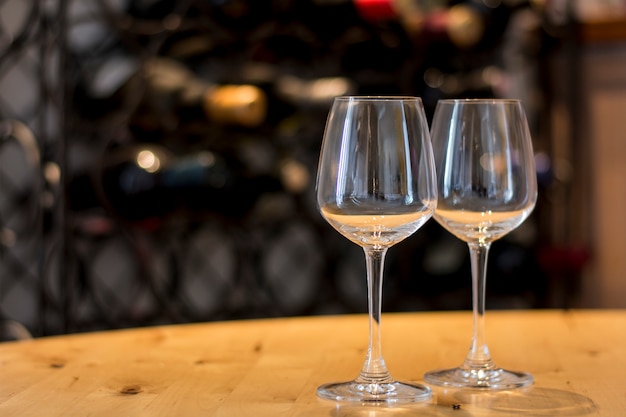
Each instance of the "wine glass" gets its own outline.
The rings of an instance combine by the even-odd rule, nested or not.
[[[413,234],[433,215],[436,204],[435,173],[428,127],[421,99],[414,97],[338,97],[334,101],[327,120],[320,156],[316,186],[318,207],[326,221],[346,238],[362,247],[365,253],[367,272],[369,322],[369,346],[361,372],[355,380],[326,384],[319,387],[317,393],[321,398],[365,403],[393,403],[419,401],[431,398],[431,389],[424,385],[398,382],[393,379],[386,366],[382,353],[380,325],[383,272],[385,256],[388,248]]]
[[[425,374],[425,381],[433,385],[493,389],[510,389],[533,384],[533,377],[528,373],[505,370],[496,366],[491,357],[486,340],[484,327],[486,275],[488,254],[491,243],[518,227],[530,214],[534,208],[537,196],[536,173],[531,138],[523,106],[519,100],[507,99],[469,99],[465,100],[442,100],[438,102],[433,118],[431,132],[437,175],[438,201],[434,219],[451,233],[468,244],[471,258],[473,301],[473,336],[470,349],[464,362],[457,368],[430,371]]]

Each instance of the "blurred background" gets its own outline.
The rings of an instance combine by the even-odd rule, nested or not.
[[[487,308],[527,308],[626,307],[626,221],[621,210],[626,204],[626,140],[626,2],[619,0],[176,0],[0,0],[0,313],[5,338],[30,334],[35,336],[169,323],[299,315],[359,313],[367,310],[364,260],[361,249],[336,233],[317,213],[314,197],[316,166],[326,117],[333,98],[342,94],[422,96],[429,119],[439,98],[519,97],[526,108],[533,135],[540,189],[539,202],[531,217],[517,230],[493,245],[489,261]],[[431,221],[415,235],[388,251],[382,311],[458,310],[471,308],[469,256],[466,246]]]

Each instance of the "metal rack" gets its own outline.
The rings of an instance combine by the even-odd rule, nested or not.
[[[126,100],[105,119],[84,117],[77,108],[77,79],[91,75],[108,58],[126,54],[141,63],[161,54],[178,35],[201,32],[239,52],[227,54],[221,48],[213,61],[190,64],[219,80],[237,82],[244,60],[260,53],[261,46],[285,41],[285,36],[294,30],[308,39],[315,35],[289,22],[259,22],[253,27],[237,27],[258,42],[250,47],[242,46],[242,33],[230,28],[232,16],[222,14],[186,15],[194,7],[209,7],[210,1],[178,0],[167,15],[141,18],[128,13],[129,2],[106,0],[74,1],[0,0],[1,15],[16,17],[0,27],[0,253],[0,317],[23,323],[34,336],[82,331],[181,322],[292,315],[361,312],[367,310],[362,251],[330,229],[315,211],[313,184],[317,153],[327,109],[307,103],[295,113],[257,131],[211,128],[211,133],[230,141],[235,136],[259,141],[253,152],[285,154],[297,160],[309,175],[309,183],[300,193],[281,192],[264,195],[246,215],[236,218],[213,212],[173,215],[155,224],[128,222],[101,199],[86,209],[76,209],[72,181],[86,172],[82,191],[97,188],[94,170],[111,144],[130,143],[128,121],[138,101]],[[465,247],[430,224],[409,241],[390,251],[385,287],[385,310],[468,308],[471,301]],[[352,75],[362,81],[366,75],[376,80],[375,88],[397,88],[393,93],[415,87],[415,62],[408,62],[399,73],[406,77],[397,81],[379,69],[366,69]],[[293,55],[280,64],[290,74],[305,73],[315,76],[338,73],[337,63],[317,52],[315,65],[299,65]],[[501,306],[534,306],[540,302],[524,288],[515,288],[495,301]],[[198,148],[198,143],[184,143],[183,137],[197,133],[178,126],[169,136],[179,149]],[[402,39],[393,28],[383,27],[384,39],[405,49]],[[532,255],[526,252],[522,261],[535,272]],[[528,285],[543,292],[541,276]],[[359,39],[381,33],[358,32]],[[394,81],[381,86],[380,79]]]
[[[16,322],[21,322],[35,335],[46,334],[64,322],[63,301],[58,289],[63,271],[58,266],[59,254],[64,251],[64,214],[61,195],[60,170],[63,166],[64,144],[64,83],[61,75],[64,62],[63,50],[67,2],[61,0],[55,4],[34,1],[30,2],[2,1],[0,7],[4,18],[1,31],[0,64],[0,118],[3,124],[0,139],[0,187],[2,195],[0,215],[0,260],[0,316],[6,320],[13,318],[15,322],[5,321],[11,334]]]

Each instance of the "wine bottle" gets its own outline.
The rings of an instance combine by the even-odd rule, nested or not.
[[[74,101],[76,110],[87,119],[99,119],[109,117],[116,112],[125,113],[130,111],[129,124],[139,131],[148,132],[171,131],[187,120],[199,118],[203,120],[223,125],[233,125],[251,128],[263,124],[267,111],[267,96],[261,89],[253,85],[218,85],[197,76],[183,64],[170,58],[156,57],[142,62],[134,58],[125,56],[116,56],[100,66],[90,79],[84,81],[76,90]]]
[[[523,7],[530,7],[532,2],[527,0],[482,1],[460,1],[438,0],[431,1],[421,0],[352,0],[361,16],[369,22],[398,21],[412,38],[422,43],[430,43],[440,41],[450,42],[457,47],[463,49],[472,48],[484,43],[490,44],[500,38],[507,26],[511,13]]]
[[[111,214],[119,219],[129,223],[158,225],[166,221],[173,215],[183,213],[189,216],[217,215],[232,218],[241,218],[250,212],[262,195],[275,193],[296,194],[304,192],[309,185],[310,176],[305,166],[293,158],[283,158],[266,162],[267,166],[257,167],[242,158],[240,154],[253,151],[217,151],[201,149],[177,155],[161,144],[131,144],[109,150],[101,157],[102,163],[92,171],[75,176],[70,183],[69,192],[70,206],[77,211],[83,211],[102,206]]]

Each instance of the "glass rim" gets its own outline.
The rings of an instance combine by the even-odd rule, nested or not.
[[[420,97],[416,96],[402,95],[349,95],[345,96],[338,96],[333,100],[344,101],[423,101]]]
[[[438,100],[438,103],[449,104],[514,104],[521,103],[521,99],[509,98],[458,98],[456,99],[442,99]]]

